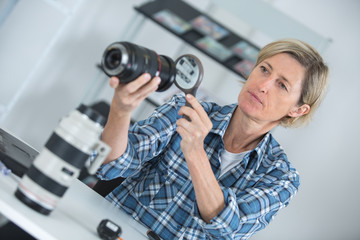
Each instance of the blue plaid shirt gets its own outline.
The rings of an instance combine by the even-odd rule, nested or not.
[[[225,208],[208,223],[202,220],[196,203],[195,194],[188,168],[180,147],[181,136],[176,132],[176,121],[180,116],[178,114],[179,108],[185,104],[185,98],[177,94],[167,103],[158,108],[149,118],[133,125],[129,132],[127,150],[121,157],[101,167],[98,172],[98,178],[108,180],[121,176],[127,178],[124,182],[109,194],[106,198],[157,233],[163,239],[177,239],[183,235],[184,239],[247,239],[256,232],[266,227],[280,209],[286,206],[297,191],[299,184],[299,175],[289,162],[286,155],[281,147],[270,133],[266,134],[256,147],[246,155],[241,163],[226,173],[220,179],[220,154],[224,149],[223,136],[233,113],[237,105],[220,106],[214,103],[201,102],[213,124],[213,128],[204,141],[204,147],[214,173],[223,192],[225,200]]]

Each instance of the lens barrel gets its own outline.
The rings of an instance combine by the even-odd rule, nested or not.
[[[94,146],[99,143],[99,137],[102,131],[105,119],[89,107],[81,104],[78,108],[60,121],[59,125],[52,134],[46,143],[44,148],[36,158],[20,182],[14,195],[25,204],[36,211],[45,215],[49,215],[54,209],[67,190],[73,180],[79,176],[81,170],[85,167],[86,163],[93,151]]]
[[[120,82],[125,83],[131,82],[145,72],[149,73],[153,77],[158,76],[161,78],[161,82],[157,90],[159,92],[167,90],[173,83],[175,79],[176,73],[175,63],[171,58],[163,55],[159,55],[154,51],[129,42],[116,42],[108,46],[103,55],[102,62],[102,70],[109,76],[117,76],[120,80]]]

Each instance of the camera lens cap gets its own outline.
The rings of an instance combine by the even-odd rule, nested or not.
[[[186,94],[192,94],[194,97],[196,94],[196,92],[203,78],[203,67],[201,61],[195,56],[190,54],[186,54],[179,57],[175,62],[176,74],[175,81],[175,85]]]

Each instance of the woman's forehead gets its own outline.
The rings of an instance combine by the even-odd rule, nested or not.
[[[301,63],[297,61],[294,57],[289,54],[285,53],[281,53],[272,56],[263,60],[260,64],[264,64],[267,65],[270,70],[274,71],[282,78],[288,81],[293,83],[297,82],[301,82],[304,78],[306,69],[302,65]]]

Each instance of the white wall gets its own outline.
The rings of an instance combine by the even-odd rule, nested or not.
[[[357,171],[360,167],[360,157],[358,153],[360,146],[359,139],[360,129],[359,125],[360,111],[359,105],[360,99],[359,89],[360,85],[358,73],[360,46],[360,1],[356,0],[335,1],[319,0],[315,1],[309,0],[298,1],[292,0],[274,0],[275,6],[287,13],[318,32],[333,39],[332,43],[323,55],[330,68],[331,73],[329,90],[324,102],[310,125],[304,129],[289,130],[277,129],[276,135],[288,153],[289,157],[300,173],[302,185],[298,194],[288,208],[281,212],[272,224],[254,239],[312,239],[316,240],[329,239],[341,239],[345,240],[360,239],[360,203],[360,175]]]
[[[356,137],[360,132],[358,125],[360,110],[358,106],[360,83],[358,73],[360,46],[360,1],[356,0],[333,1],[321,0],[313,1],[273,0],[272,3],[279,9],[316,31],[333,39],[332,43],[324,53],[324,57],[331,70],[330,88],[323,104],[310,125],[300,129],[276,129],[275,134],[286,150],[292,163],[296,166],[301,175],[301,189],[288,208],[282,210],[269,227],[256,235],[253,239],[346,239],[360,239],[359,213],[360,191],[358,186],[360,179],[358,172],[360,159],[357,149],[360,145]],[[64,1],[36,0],[30,1],[20,0],[7,20],[0,28],[0,113],[3,117],[0,122],[0,127],[5,128],[22,138],[37,149],[41,149],[50,134],[61,118],[85,99],[90,84],[96,83],[98,72],[95,66],[100,60],[105,47],[113,41],[121,40],[121,33],[126,30],[133,14],[132,7],[144,1],[136,0],[130,1],[120,0]],[[241,87],[236,78],[192,48],[185,48],[202,58],[207,70],[203,84],[210,90],[229,97],[224,101],[236,101],[236,94]],[[164,32],[152,23],[146,23],[135,41],[168,56],[176,57],[181,42],[170,34]],[[99,96],[110,99],[112,92],[106,84]],[[225,79],[229,88],[219,88],[212,79]],[[200,8],[205,6],[206,0],[196,1]]]

